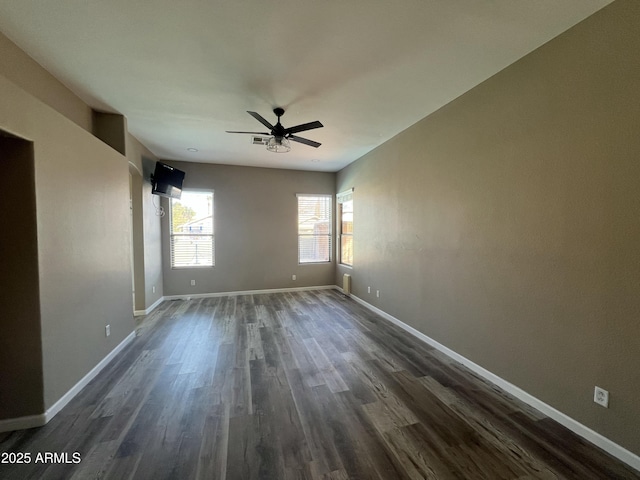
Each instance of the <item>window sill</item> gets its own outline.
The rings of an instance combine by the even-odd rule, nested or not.
[[[203,265],[201,266],[187,266],[171,267],[172,270],[180,270],[195,269],[199,269],[214,268],[214,265]]]

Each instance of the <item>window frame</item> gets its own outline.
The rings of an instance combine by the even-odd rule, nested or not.
[[[196,269],[213,268],[215,265],[215,194],[214,190],[187,190],[183,190],[181,195],[188,194],[211,194],[211,220],[212,234],[175,234],[173,231],[173,213],[174,201],[178,202],[182,202],[182,196],[180,199],[174,198],[169,198],[169,249],[170,265],[172,270],[189,269]],[[174,237],[188,237],[192,236],[211,236],[211,264],[201,265],[175,265],[174,246]]]
[[[297,249],[298,265],[311,265],[328,264],[332,263],[333,252],[333,248],[332,244],[333,240],[333,194],[296,194],[297,200],[296,218],[298,243]],[[327,224],[329,229],[328,233],[319,235],[313,235],[316,237],[327,237],[328,241],[327,254],[328,258],[327,260],[313,261],[301,261],[301,254],[300,244],[301,237],[309,236],[311,234],[300,234],[300,198],[306,198],[324,198],[329,200],[330,204],[327,210],[329,217]]]
[[[351,233],[343,233],[343,223],[342,219],[343,213],[343,204],[351,201],[353,207],[353,188],[336,194],[337,220],[337,235],[336,244],[338,265],[349,268],[353,268],[353,258],[354,236],[353,229]],[[344,236],[351,237],[352,253],[351,252],[352,260],[351,258],[352,263],[346,263],[343,259],[342,237]],[[352,210],[352,215],[355,215]]]

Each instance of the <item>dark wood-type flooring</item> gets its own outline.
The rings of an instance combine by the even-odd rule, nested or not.
[[[0,452],[37,452],[81,453],[81,464],[0,465],[0,479],[194,479],[473,479],[640,479],[640,474],[480,378],[457,363],[334,290],[315,291],[207,298],[188,301],[168,301],[141,322],[136,339],[119,355],[45,427],[0,435]]]

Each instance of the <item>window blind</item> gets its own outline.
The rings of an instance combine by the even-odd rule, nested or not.
[[[191,192],[183,191],[181,199],[171,199],[170,234],[171,268],[194,267],[209,267],[214,265],[214,199],[213,192]]]
[[[298,245],[299,263],[316,263],[329,262],[331,259],[331,252],[332,244],[331,240],[332,232],[332,198],[328,195],[312,195],[298,194]]]

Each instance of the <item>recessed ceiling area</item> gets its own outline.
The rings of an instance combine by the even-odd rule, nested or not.
[[[126,115],[130,132],[161,159],[335,172],[611,2],[607,0],[404,0],[400,2],[365,0],[309,2],[297,0],[214,2],[59,0],[55,2],[0,0],[0,30],[94,109]],[[317,148],[293,142],[290,153],[274,154],[252,143],[252,136],[224,133],[228,130],[261,131],[261,125],[245,111],[254,111],[275,124],[274,106],[287,110],[281,121],[285,127],[318,120],[325,126],[311,132],[308,137],[323,144]]]

